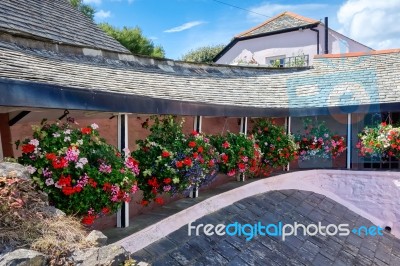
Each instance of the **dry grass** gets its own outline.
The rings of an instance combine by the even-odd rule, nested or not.
[[[0,253],[6,246],[9,250],[23,247],[33,249],[48,255],[52,258],[53,265],[61,265],[66,263],[62,259],[69,255],[73,250],[86,248],[92,246],[93,244],[85,240],[87,232],[78,219],[70,216],[54,216],[47,210],[48,204],[46,195],[37,191],[36,190],[32,181],[28,179],[24,179],[13,177],[0,177]]]

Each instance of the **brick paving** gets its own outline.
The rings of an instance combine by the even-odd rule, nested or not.
[[[400,265],[400,240],[385,232],[383,236],[368,236],[351,233],[347,236],[306,236],[302,234],[287,237],[284,242],[280,237],[268,236],[257,236],[247,242],[244,236],[220,236],[216,235],[208,236],[201,234],[197,236],[188,236],[188,226],[184,226],[162,239],[133,254],[134,259],[147,262],[153,265],[310,265]],[[350,229],[357,228],[361,226],[373,226],[370,221],[356,214],[345,207],[322,195],[310,192],[294,190],[283,190],[270,192],[247,198],[193,222],[192,224],[229,224],[234,222],[254,224],[260,221],[264,224],[282,222],[286,224],[301,223],[306,225],[320,222],[324,225],[345,223],[350,225]]]

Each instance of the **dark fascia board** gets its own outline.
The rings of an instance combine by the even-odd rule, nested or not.
[[[301,26],[290,28],[288,28],[276,31],[263,33],[248,36],[240,37],[235,37],[228,45],[224,47],[224,49],[213,58],[213,62],[215,62],[218,60],[227,52],[237,43],[240,41],[257,38],[285,33],[290,32],[296,31],[300,29],[309,29],[317,27],[320,23],[321,22],[316,22],[318,23],[309,24]]]
[[[12,80],[8,79],[0,78],[0,106],[31,108],[65,109],[74,110],[107,112],[124,113],[151,114],[165,114],[194,116],[198,115],[224,117],[222,116],[237,117],[284,117],[288,116],[299,117],[304,116],[327,115],[353,113],[362,113],[392,111],[400,111],[400,102],[387,104],[337,107],[332,108],[326,107],[286,108],[266,108],[211,104],[191,102],[154,98],[143,96],[88,89],[80,89],[47,84],[33,82]]]

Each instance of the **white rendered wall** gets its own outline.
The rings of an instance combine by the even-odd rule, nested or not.
[[[259,64],[263,65],[266,63],[264,58],[283,55],[286,57],[295,56],[303,53],[306,55],[308,54],[310,58],[310,64],[312,65],[313,58],[317,53],[317,33],[308,29],[305,30],[289,32],[241,41],[237,43],[215,63],[222,64],[236,64],[242,61],[248,61],[253,57]],[[328,49],[330,54],[334,54],[354,52],[366,52],[371,50],[371,49],[352,40],[334,31],[329,30],[329,38]],[[320,34],[319,38],[320,54],[324,54],[324,26],[320,25],[317,28]]]

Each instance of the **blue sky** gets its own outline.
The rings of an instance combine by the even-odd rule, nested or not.
[[[166,52],[166,58],[178,59],[188,51],[204,45],[227,44],[233,36],[266,20],[270,17],[285,11],[289,11],[318,20],[328,16],[330,27],[375,49],[400,48],[400,0],[394,0],[379,1],[373,0],[340,0],[324,1],[309,1],[305,0],[291,1],[230,0],[220,0],[222,2],[265,15],[260,15],[223,4],[215,0],[83,0],[93,6],[97,12],[95,18],[96,22],[107,22],[118,27],[126,26],[130,27],[139,26],[143,31],[144,35],[152,39],[154,43],[162,45]]]

